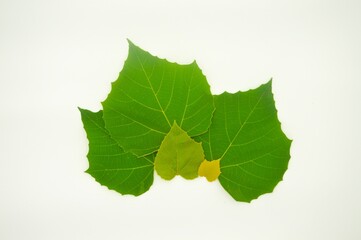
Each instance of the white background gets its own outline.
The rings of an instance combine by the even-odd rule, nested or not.
[[[35,240],[50,239],[246,239],[361,239],[361,126],[360,92],[361,88],[361,2],[348,0],[257,1],[253,0],[222,1],[168,0],[143,1],[101,0],[0,0],[0,240],[25,239]],[[273,90],[283,129],[293,141],[289,169],[273,193],[262,196],[250,204],[235,202],[222,188],[218,182],[210,183],[203,179],[187,181],[180,178],[167,182],[157,177],[150,191],[140,197],[122,196],[101,186],[85,173],[87,166],[87,143],[77,106],[97,111],[110,90],[110,83],[116,79],[127,56],[128,47],[126,38],[154,54],[181,63],[188,63],[196,59],[211,84],[213,93],[244,91],[258,86],[273,77]]]

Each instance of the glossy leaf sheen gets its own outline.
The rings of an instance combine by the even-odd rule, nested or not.
[[[186,179],[195,179],[198,175],[198,169],[201,163],[204,159],[204,155],[203,150],[201,144],[196,142],[188,136],[186,132],[179,127],[175,122],[170,131],[166,136],[163,141],[157,154],[155,160],[155,168],[158,174],[163,178],[167,180],[171,180],[173,178],[178,174]]]
[[[147,191],[153,183],[154,167],[153,163],[154,159],[154,155],[153,154],[146,157],[137,158],[136,156],[130,153],[125,153],[121,147],[112,139],[104,126],[104,122],[102,116],[102,111],[96,112],[96,113],[83,109],[78,109],[80,110],[83,123],[89,142],[89,151],[87,156],[89,161],[89,168],[85,171],[95,178],[100,184],[105,186],[122,194],[129,194],[137,196]]]
[[[219,177],[220,183],[231,196],[238,201],[249,202],[264,193],[272,192],[277,183],[282,180],[283,175],[287,168],[290,157],[290,148],[291,142],[282,131],[280,123],[278,119],[271,88],[271,80],[270,82],[256,89],[245,92],[239,92],[234,94],[224,93],[215,97],[216,110],[213,117],[211,126],[208,132],[198,137],[197,140],[202,142],[206,158],[211,160],[216,159],[220,159],[220,163],[221,173]]]
[[[212,114],[214,110],[213,98],[210,91],[210,87],[195,61],[188,65],[181,65],[158,58],[152,55],[129,42],[129,55],[118,78],[112,85],[111,91],[107,98],[103,103],[105,125],[111,135],[126,151],[130,151],[138,156],[144,156],[158,150],[162,141],[167,133],[169,132],[174,121],[185,131],[191,136],[199,135],[207,131],[211,123]]]

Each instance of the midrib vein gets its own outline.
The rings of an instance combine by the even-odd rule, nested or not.
[[[167,122],[170,128],[171,126],[171,124],[167,116],[166,115],[164,110],[161,105],[157,96],[151,83],[148,75],[144,68],[143,64],[140,60],[138,55],[135,51],[135,54],[144,74],[147,80],[151,90],[154,96],[161,111]]]
[[[195,67],[193,65],[193,67],[190,80],[187,91],[187,95],[186,102],[183,112],[181,121],[180,126],[181,128],[184,120],[185,115],[188,105],[189,99],[190,87],[192,83],[193,79],[194,71]]]
[[[266,91],[264,91],[251,111],[248,115],[244,122],[242,124],[234,137],[223,154],[219,159],[222,159],[226,154],[230,148],[233,144],[235,140],[238,136],[242,130],[243,128],[246,124],[248,120],[254,112],[256,108],[260,102],[264,95]]]
[[[93,124],[103,132],[106,136],[107,137],[113,142],[114,142],[117,147],[123,150],[114,139],[113,139],[108,131],[104,129],[105,128],[101,126],[91,118],[87,115],[85,115]],[[153,165],[154,163],[145,157],[142,156],[142,158],[149,162]],[[88,138],[89,144],[90,142],[91,141],[89,137]],[[105,145],[108,146],[112,144],[110,144]]]

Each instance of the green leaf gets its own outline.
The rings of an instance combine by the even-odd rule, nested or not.
[[[240,201],[249,202],[262,194],[272,192],[277,183],[282,180],[285,171],[286,171],[290,157],[290,148],[291,142],[282,131],[280,123],[277,117],[277,111],[275,107],[270,81],[256,89],[245,92],[239,92],[234,94],[224,93],[215,97],[215,102],[216,108],[210,129],[207,133],[198,137],[197,140],[202,142],[207,160],[220,159],[220,163],[221,173],[219,177],[219,181],[224,188],[235,200]]]
[[[169,180],[179,175],[189,180],[203,175],[209,182],[218,179],[227,192],[238,201],[249,202],[265,193],[272,192],[274,188],[283,177],[288,165],[291,142],[282,131],[277,115],[270,82],[250,91],[232,94],[226,93],[213,97],[206,79],[196,62],[186,65],[181,65],[156,57],[129,42],[129,55],[117,80],[112,83],[112,88],[106,100],[102,103],[104,110],[96,113],[81,109],[82,118],[89,141],[89,167],[87,171],[100,183],[123,194],[139,195],[148,190],[153,182],[154,167],[162,178]]]
[[[206,132],[210,125],[214,107],[213,98],[210,91],[210,87],[195,61],[188,65],[181,65],[169,62],[164,59],[160,59],[141,49],[129,41],[129,55],[117,80],[113,82],[111,91],[107,98],[103,103],[105,125],[114,140],[115,139],[124,150],[129,151],[139,156],[144,156],[158,150],[161,143],[167,133],[169,132],[173,122],[176,121],[179,126],[191,136],[199,135]]]
[[[122,194],[131,194],[137,196],[147,191],[153,183],[154,167],[153,163],[154,159],[154,155],[138,158],[134,155],[130,153],[125,153],[121,147],[111,138],[104,124],[101,111],[95,113],[88,110],[79,108],[84,126],[89,142],[89,151],[87,156],[89,161],[89,167],[86,172],[95,178],[96,181],[105,186]]]
[[[196,142],[188,136],[186,132],[179,127],[176,123],[174,123],[169,133],[167,134],[162,143],[155,159],[155,168],[158,174],[163,178],[167,180],[171,180],[173,178],[178,174],[186,179],[195,179],[198,175],[198,169],[200,165],[204,159],[204,155],[203,150],[201,144]]]

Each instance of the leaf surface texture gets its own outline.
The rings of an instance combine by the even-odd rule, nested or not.
[[[179,127],[175,122],[170,131],[166,136],[163,141],[157,154],[155,160],[155,168],[158,174],[163,178],[167,180],[171,180],[173,178],[178,174],[186,179],[193,179],[198,177],[198,169],[201,163],[204,159],[204,155],[203,150],[201,144],[196,142],[188,136],[186,132]]]
[[[172,63],[154,56],[138,47],[129,41],[129,52],[128,57],[118,78],[112,85],[111,91],[107,98],[103,103],[105,125],[111,135],[125,151],[129,151],[139,156],[145,156],[158,150],[163,139],[170,130],[174,121],[190,136],[194,136],[199,135],[207,131],[211,123],[212,114],[214,110],[213,98],[210,91],[210,86],[195,61],[188,65],[183,65]]]
[[[122,194],[129,194],[137,196],[147,191],[153,183],[154,167],[154,154],[139,158],[130,153],[126,153],[110,136],[104,125],[102,110],[95,113],[85,109],[78,109],[80,110],[83,123],[89,142],[89,151],[87,156],[89,161],[89,168],[85,171],[95,178],[100,184],[105,186]]]
[[[216,108],[210,129],[207,133],[197,137],[197,140],[202,142],[206,158],[212,160],[219,159],[221,173],[219,177],[219,181],[224,188],[235,200],[240,201],[249,202],[262,194],[272,192],[277,183],[282,180],[283,175],[287,168],[290,157],[290,148],[291,142],[282,131],[280,123],[277,117],[277,111],[275,107],[270,81],[256,89],[245,92],[239,92],[234,94],[224,93],[215,97],[215,102]]]
[[[196,62],[185,65],[174,63],[158,58],[143,50],[129,41],[129,53],[117,80],[113,82],[110,93],[102,104],[103,110],[95,113],[84,109],[80,109],[83,122],[89,142],[89,167],[87,171],[100,183],[123,194],[139,195],[147,191],[153,183],[154,168],[163,179],[169,180],[179,175],[186,179],[193,179],[202,175],[209,181],[219,180],[224,189],[237,201],[249,202],[263,194],[271,192],[282,179],[289,163],[291,142],[283,132],[278,118],[272,91],[272,81],[246,92],[228,93],[212,96],[209,84]]]

